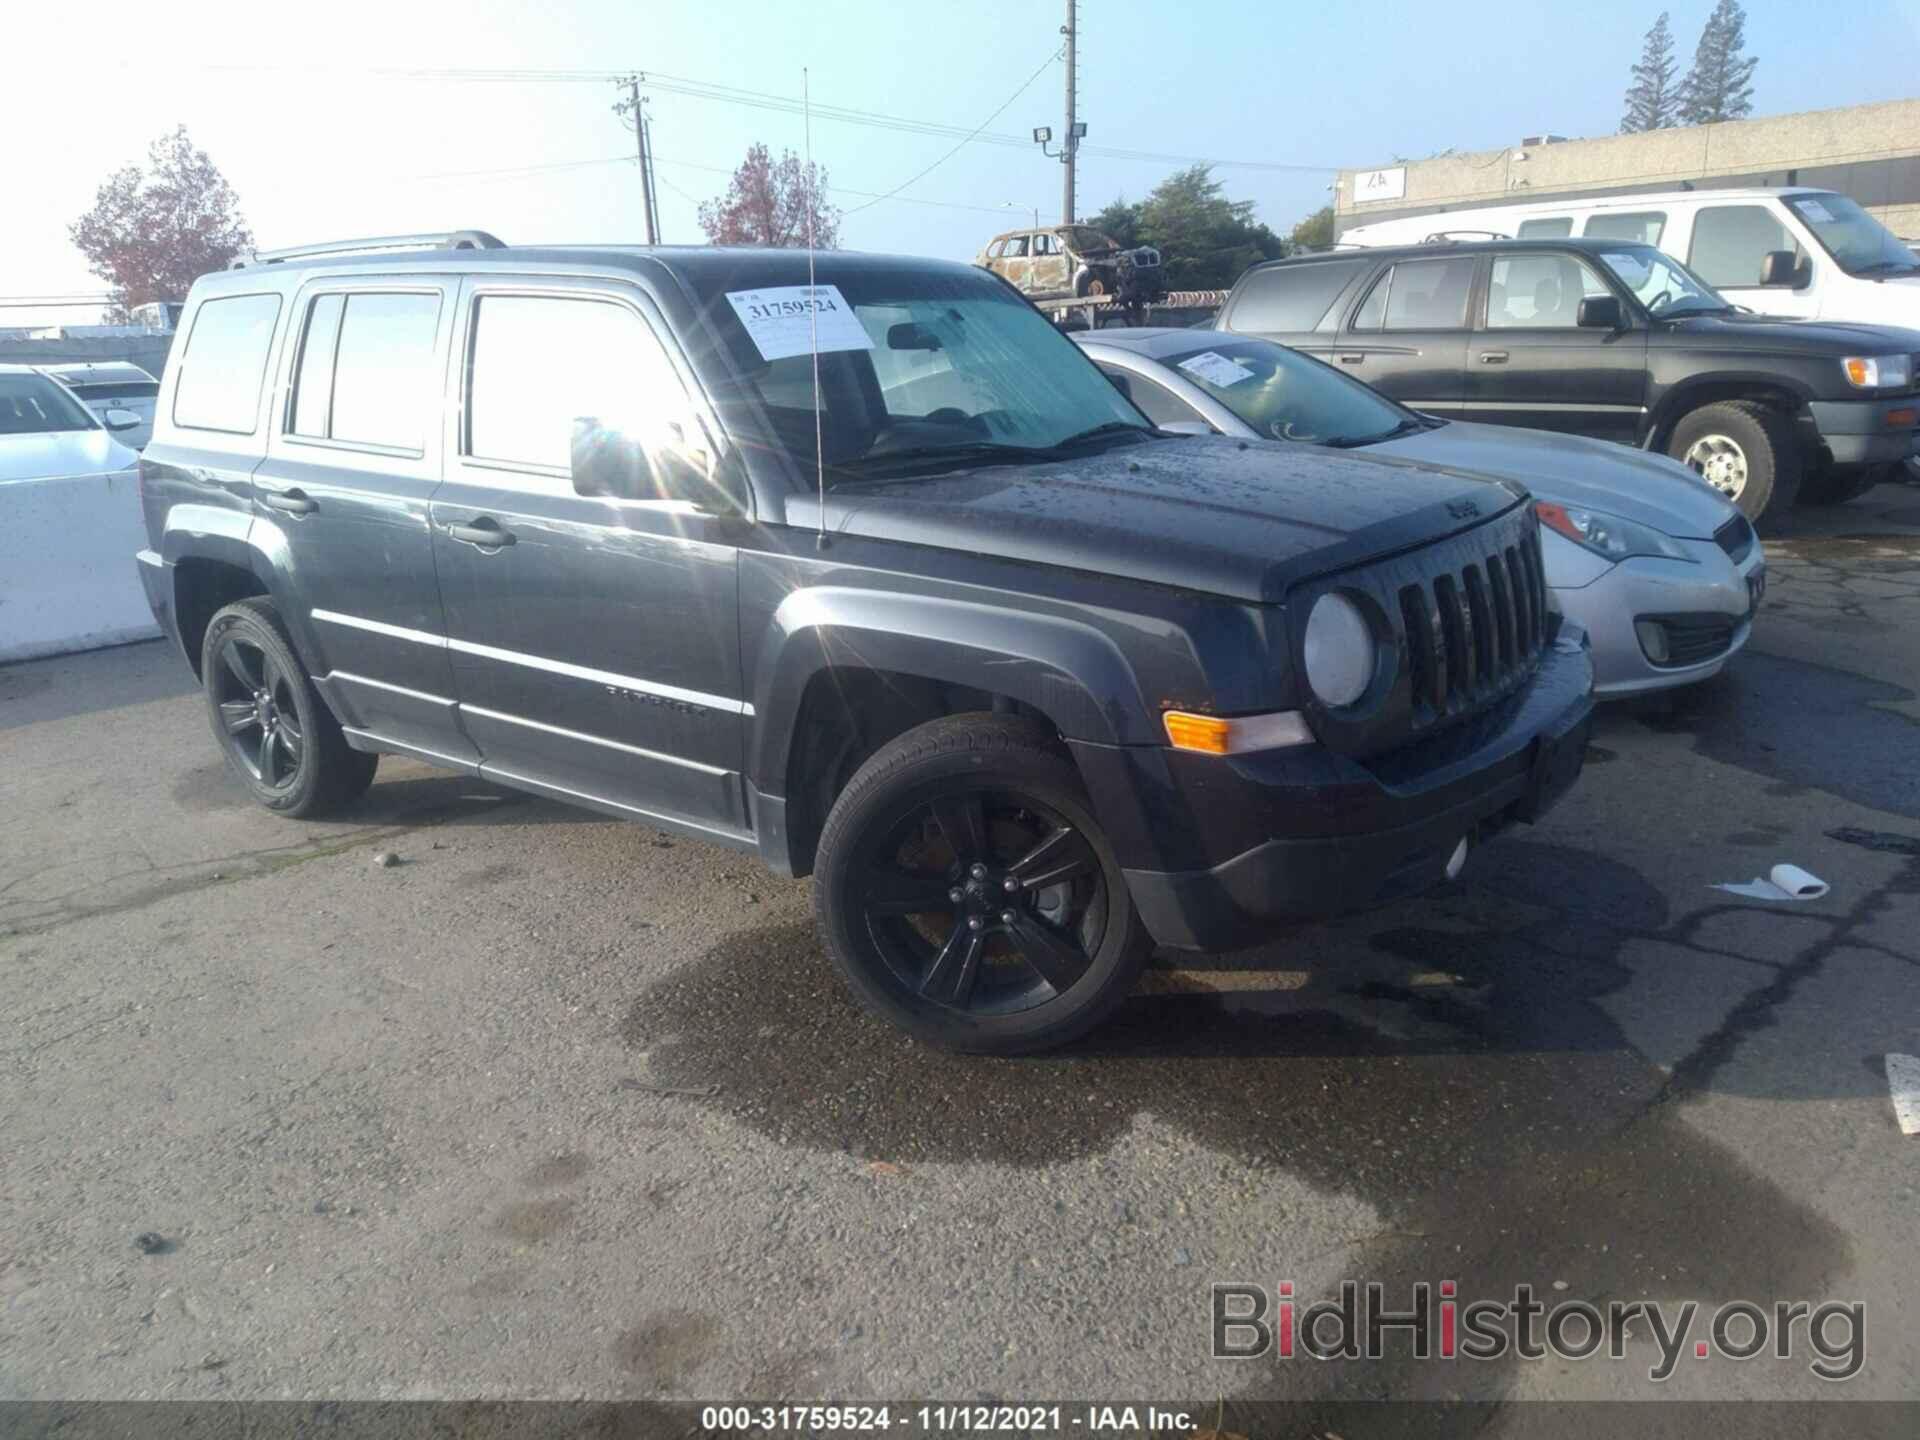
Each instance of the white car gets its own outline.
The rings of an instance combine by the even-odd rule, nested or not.
[[[104,423],[109,410],[123,410],[138,416],[138,425],[116,430],[122,443],[137,451],[144,449],[152,433],[159,386],[158,378],[128,361],[62,363],[40,367],[41,371],[59,381],[82,400],[90,411]]]
[[[1791,186],[1641,193],[1461,209],[1353,226],[1339,236],[1341,246],[1375,247],[1423,243],[1434,234],[1479,238],[1550,239],[1574,236],[1647,243],[1683,262],[1730,302],[1762,314],[1920,329],[1920,256],[1852,199],[1832,191]]]
[[[104,423],[61,384],[32,367],[0,364],[0,663],[132,641],[157,633],[128,556],[147,542],[135,475],[140,457],[119,440],[109,425],[123,432],[136,426],[139,417],[114,408]]]
[[[1382,461],[1470,472],[1517,481],[1533,494],[1541,524],[1543,570],[1554,603],[1590,633],[1596,696],[1618,697],[1694,683],[1719,673],[1748,640],[1765,584],[1765,552],[1751,525],[1737,509],[1680,462],[1616,444],[1558,433],[1442,420],[1406,408],[1326,364],[1266,340],[1204,329],[1113,328],[1073,336],[1091,358],[1160,428],[1329,446]]]

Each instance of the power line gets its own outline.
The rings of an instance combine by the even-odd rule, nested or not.
[[[978,126],[938,159],[901,184],[891,190],[847,211],[848,215],[855,214],[883,200],[894,198],[901,191],[923,178],[955,155],[1026,92],[1054,61],[1060,58],[1061,50],[1055,49],[1027,79]]]
[[[316,74],[341,73],[387,79],[456,83],[584,84],[623,79],[630,71],[600,70],[470,69],[402,67],[279,66],[252,64],[201,64],[179,68],[216,73]],[[815,119],[1026,149],[1031,147],[1030,137],[988,131],[970,132],[963,126],[838,106],[814,106]],[[803,107],[799,98],[647,70],[638,73],[650,89],[693,98],[799,115]],[[1087,144],[1079,147],[1081,153],[1107,159],[1181,165],[1203,164],[1218,167],[1281,173],[1331,174],[1349,166],[1246,160]]]

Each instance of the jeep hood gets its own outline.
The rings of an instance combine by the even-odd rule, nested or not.
[[[841,486],[827,493],[826,528],[834,533],[1096,573],[1253,602],[1275,602],[1305,579],[1424,545],[1487,521],[1519,502],[1518,492],[1495,478],[1408,460],[1390,462],[1287,442],[1184,436],[1116,447],[1095,454],[1032,465],[997,465],[917,478]],[[788,504],[788,523],[811,528],[819,516],[813,496],[795,496]]]
[[[1677,460],[1608,442],[1553,432],[1452,421],[1432,430],[1412,434],[1372,447],[1381,456],[1466,470],[1518,481],[1540,499],[1614,514],[1652,527],[1670,536],[1705,540],[1737,513],[1735,507]]]

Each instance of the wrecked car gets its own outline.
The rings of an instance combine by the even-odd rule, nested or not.
[[[992,239],[981,251],[973,263],[1000,275],[1031,299],[1111,296],[1130,304],[1149,303],[1167,294],[1160,253],[1151,246],[1124,247],[1098,230],[1077,224],[1008,232]]]

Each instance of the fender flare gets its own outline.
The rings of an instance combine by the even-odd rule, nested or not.
[[[889,671],[1008,696],[1044,714],[1065,738],[1109,745],[1150,743],[1157,734],[1153,708],[1140,693],[1138,681],[1113,640],[1090,625],[1061,616],[1012,611],[970,601],[844,587],[824,586],[796,590],[770,615],[751,682],[752,712],[747,748],[748,778],[763,794],[784,795],[793,736],[808,684],[819,674],[842,666]]]
[[[1695,399],[1701,392],[1729,387],[1749,386],[1756,390],[1790,394],[1795,397],[1798,406],[1804,407],[1815,398],[1811,388],[1794,377],[1776,372],[1716,371],[1690,375],[1663,394],[1649,416],[1643,444],[1650,449],[1654,448],[1656,437],[1667,431],[1691,410],[1699,407]]]

